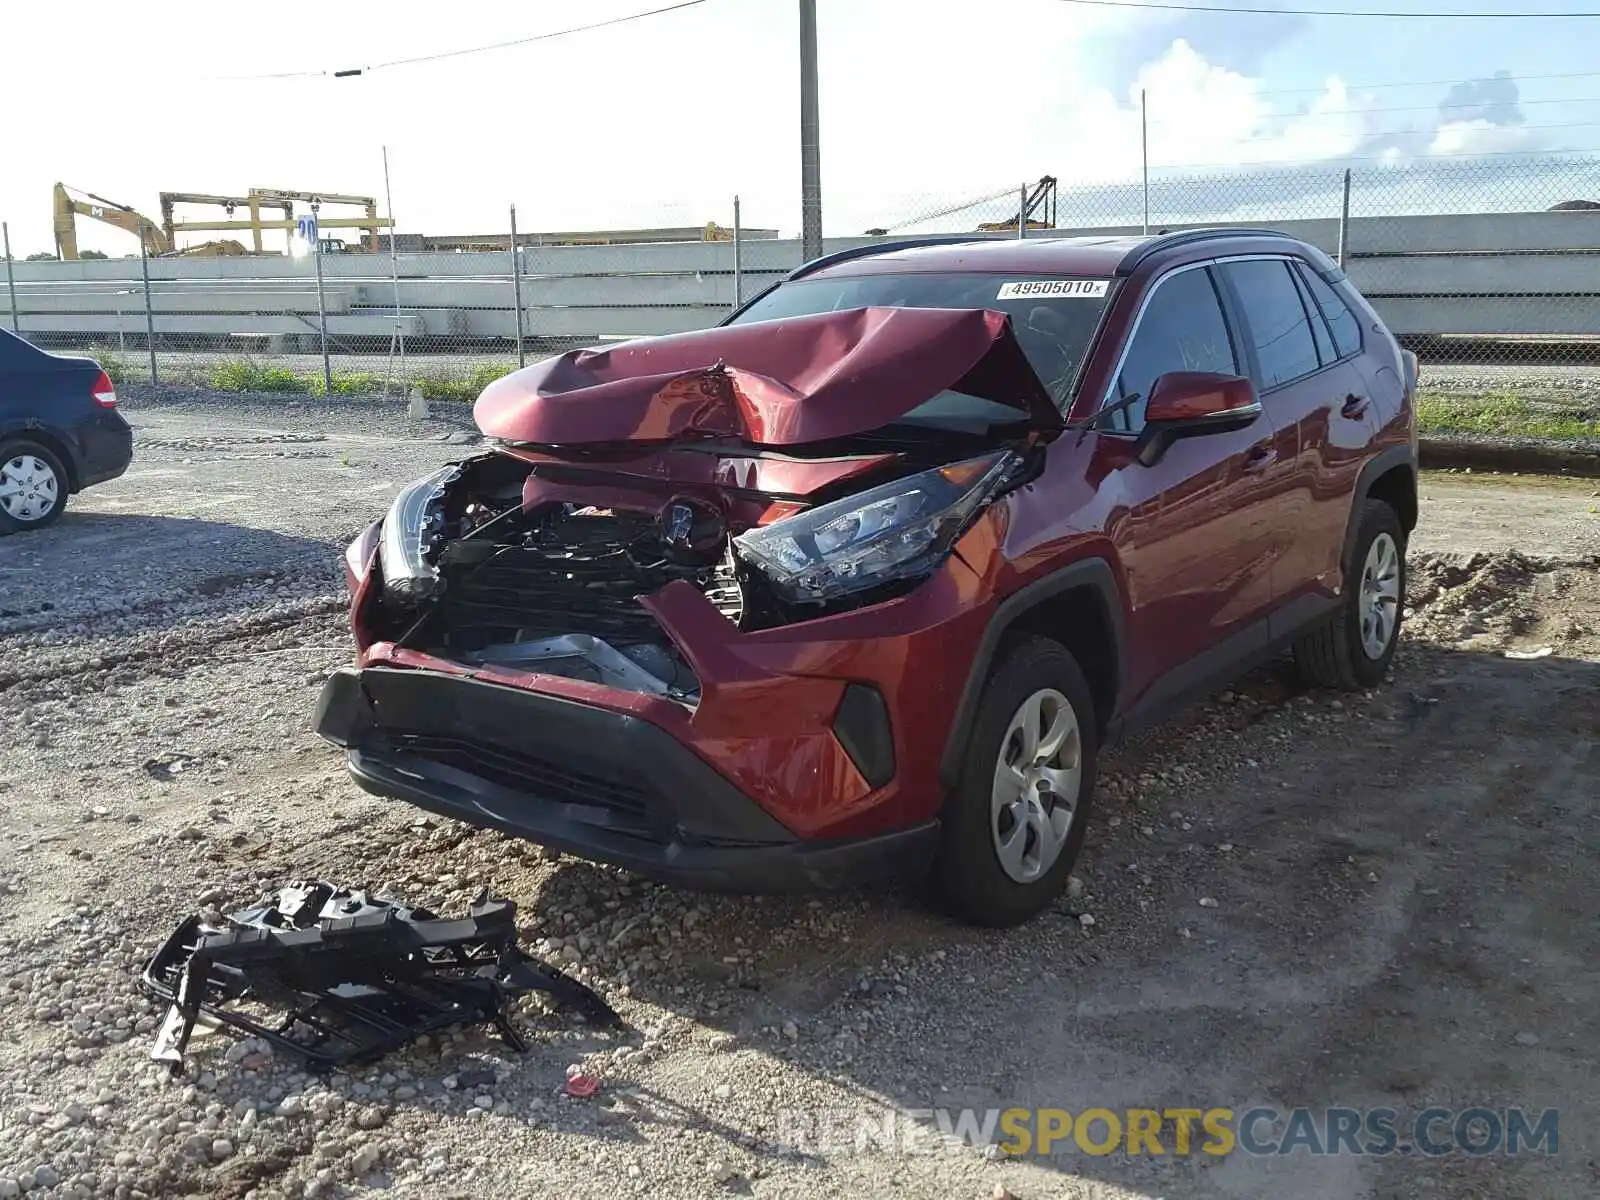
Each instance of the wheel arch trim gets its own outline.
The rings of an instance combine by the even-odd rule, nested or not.
[[[1367,462],[1359,474],[1353,493],[1341,557],[1341,564],[1347,576],[1352,564],[1352,560],[1359,531],[1361,510],[1367,500],[1376,481],[1399,466],[1409,470],[1414,497],[1416,492],[1418,480],[1417,459],[1408,446],[1392,446]],[[1404,514],[1398,514],[1401,518],[1404,528]]]
[[[998,604],[978,642],[939,761],[939,781],[947,788],[955,785],[976,717],[979,700],[1002,639],[1025,613],[1045,602],[1075,589],[1091,593],[1099,601],[1113,642],[1111,659],[1115,675],[1108,693],[1118,698],[1125,673],[1125,618],[1116,571],[1106,559],[1098,556],[1078,560],[1022,587]],[[1101,714],[1103,727],[1114,726],[1115,712]]]

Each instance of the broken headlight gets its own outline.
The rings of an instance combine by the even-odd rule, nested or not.
[[[450,485],[460,478],[460,469],[452,465],[405,487],[394,500],[383,522],[380,546],[380,560],[386,597],[413,604],[435,595],[443,584],[428,557],[442,533],[443,517],[443,499]]]
[[[819,602],[900,579],[930,574],[976,514],[1007,481],[1020,460],[1008,450],[952,464],[895,481],[745,533],[733,539],[737,551],[768,577],[780,596],[791,602]]]

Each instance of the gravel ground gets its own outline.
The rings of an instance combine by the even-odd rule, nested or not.
[[[85,1196],[571,1196],[1250,1197],[1579,1197],[1600,1187],[1596,856],[1600,838],[1600,522],[1592,483],[1430,476],[1412,556],[1413,608],[1391,684],[1356,698],[1304,692],[1275,666],[1105,759],[1096,821],[1069,897],[1026,929],[985,935],[930,916],[907,889],[763,900],[693,896],[366,797],[307,725],[322,680],[349,655],[336,553],[403,482],[462,452],[465,415],[408,426],[393,407],[131,392],[140,457],[128,477],[81,496],[54,530],[0,542],[0,897],[0,1195]],[[486,883],[521,905],[530,945],[604,992],[631,1025],[616,1036],[541,1017],[526,1056],[479,1031],[443,1036],[356,1073],[315,1080],[256,1046],[197,1040],[188,1078],[173,1081],[147,1057],[159,1014],[134,987],[138,967],[177,921],[203,903],[232,904],[306,874],[382,886],[451,913]],[[1560,1108],[1555,1156],[1206,1157],[1090,1155],[1065,1142],[1052,1157],[1013,1158],[910,1134],[938,1126],[928,1108],[1246,1107]],[[899,1149],[807,1140],[819,1115],[883,1122],[900,1111]],[[560,1094],[573,1063],[604,1080],[588,1101]]]

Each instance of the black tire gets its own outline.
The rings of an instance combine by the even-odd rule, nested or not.
[[[53,508],[38,519],[20,520],[12,517],[0,506],[0,536],[45,528],[59,519],[67,504],[71,479],[55,452],[36,442],[25,439],[14,439],[0,442],[0,472],[8,464],[22,456],[30,456],[44,463],[53,472],[56,484],[56,498]]]
[[[958,782],[946,800],[942,817],[941,840],[930,881],[936,903],[959,919],[982,926],[1010,927],[1027,920],[1057,899],[1082,848],[1093,795],[1097,749],[1097,728],[1092,693],[1074,656],[1060,644],[1040,637],[1020,636],[1003,643],[980,699]],[[1057,860],[1032,882],[1019,882],[1002,866],[991,821],[994,780],[1003,740],[1024,702],[1042,689],[1053,689],[1067,700],[1078,725],[1080,780],[1073,816]]]
[[[1376,685],[1385,677],[1398,644],[1406,596],[1405,532],[1394,509],[1382,501],[1367,500],[1360,509],[1357,534],[1345,575],[1342,603],[1325,623],[1302,636],[1293,647],[1297,668],[1306,681],[1315,686],[1347,691],[1358,690]],[[1398,597],[1395,606],[1393,627],[1383,652],[1375,657],[1364,648],[1360,599],[1367,558],[1375,542],[1386,534],[1398,549]]]

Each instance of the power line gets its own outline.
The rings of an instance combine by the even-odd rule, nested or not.
[[[1566,12],[1539,11],[1531,12],[1500,11],[1488,12],[1455,11],[1435,12],[1405,11],[1363,11],[1332,9],[1298,9],[1208,5],[1168,2],[1156,0],[1059,0],[1059,2],[1098,7],[1260,15],[1289,15],[1354,18],[1435,20],[1443,19],[1582,18],[1600,18],[1600,11]]]
[[[341,78],[357,76],[382,69],[426,63],[530,44],[631,22],[704,4],[707,0],[683,0],[679,3],[580,26],[489,44],[382,62],[365,66],[328,71],[302,71],[223,77],[230,80],[260,80],[294,78],[327,77]]]
[[[381,63],[365,69],[370,70],[428,62],[528,44],[568,35],[627,23],[703,4],[707,0],[683,0],[679,3],[590,24],[498,43]]]

